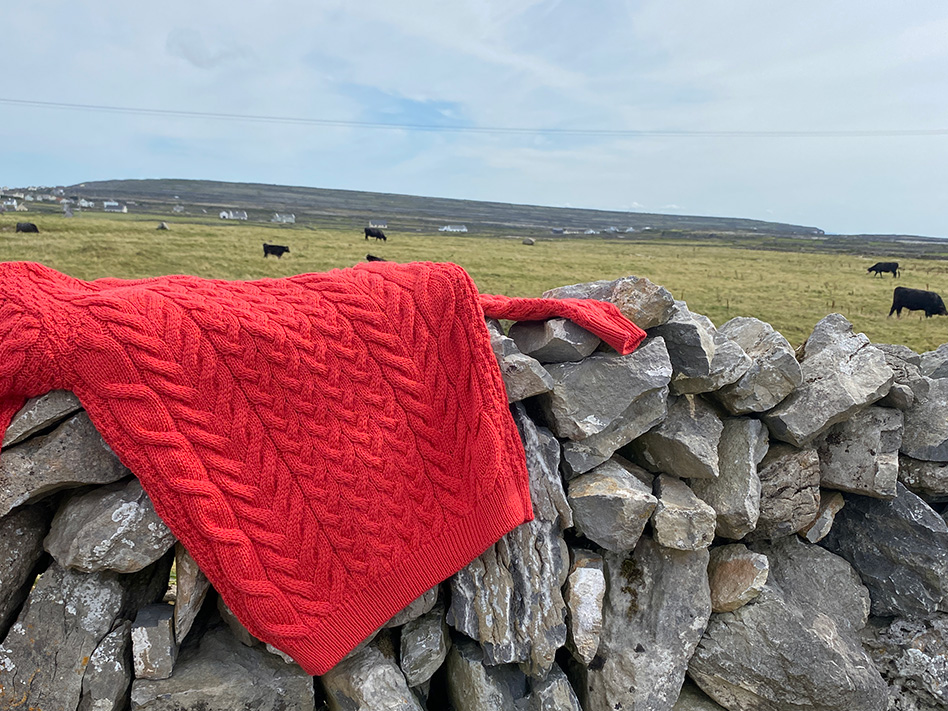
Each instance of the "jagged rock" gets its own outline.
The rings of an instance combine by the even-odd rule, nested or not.
[[[544,298],[587,298],[610,302],[616,305],[621,313],[641,328],[646,330],[666,323],[675,311],[675,300],[668,290],[651,282],[645,277],[627,276],[612,281],[604,280],[555,288],[544,293]]]
[[[512,339],[505,335],[500,325],[496,320],[488,319],[487,323],[492,345],[506,389],[508,402],[515,402],[550,391],[554,385],[550,375],[537,360],[521,353]]]
[[[554,665],[545,679],[534,683],[528,702],[525,707],[526,711],[582,711],[579,701],[564,672],[558,666]]]
[[[568,498],[576,527],[582,534],[602,547],[615,552],[631,551],[641,536],[645,526],[657,504],[651,490],[616,460],[610,460],[587,473],[572,479],[568,485]]]
[[[822,487],[882,498],[893,498],[896,494],[896,483],[898,479],[898,455],[901,439],[903,417],[899,410],[872,406],[854,414],[851,418],[832,426],[826,433],[814,441],[820,459],[821,483]]]
[[[133,676],[130,661],[130,635],[131,623],[127,620],[122,620],[116,626],[99,644],[91,655],[82,680],[81,697],[77,711],[122,711],[126,708],[127,692]]]
[[[889,393],[877,403],[881,406],[905,410],[912,406],[916,397],[916,389],[919,396],[924,396],[928,389],[928,382],[922,375],[920,369],[921,357],[906,346],[890,344],[873,344],[883,352],[887,363],[894,373],[894,381]]]
[[[467,639],[456,639],[447,657],[447,684],[449,697],[456,711],[508,711],[515,708],[516,702],[526,698],[526,677],[513,665],[485,666],[485,657],[482,650],[474,643]]]
[[[819,322],[805,344],[801,365],[804,382],[776,407],[763,416],[772,436],[798,446],[802,446],[837,423],[847,419],[856,412],[886,395],[894,379],[893,371],[887,364],[883,353],[872,345],[864,334],[853,334],[851,325],[841,314],[830,314]]]
[[[714,346],[713,356],[710,363],[708,376],[691,377],[680,373],[672,380],[671,389],[678,394],[695,394],[716,391],[735,382],[748,372],[753,362],[738,343],[729,338],[726,334],[716,329],[709,318],[694,313],[695,318],[702,322],[712,335]]]
[[[899,483],[897,498],[888,501],[855,495],[845,495],[846,505],[837,515],[833,528],[820,544],[851,562],[870,592],[873,616],[907,616],[931,614],[939,609],[948,609],[948,523],[919,498]]]
[[[594,352],[600,343],[600,339],[595,335],[575,323],[564,318],[554,318],[543,321],[533,321],[517,322],[512,325],[507,335],[514,341],[521,352],[543,363],[556,363],[581,360]]]
[[[708,571],[712,610],[716,613],[733,611],[748,603],[759,595],[769,575],[769,562],[766,556],[749,550],[742,544],[729,544],[711,549]]]
[[[161,576],[151,571],[134,576],[119,576],[113,573],[82,573],[64,569],[54,563],[37,580],[17,620],[0,646],[0,708],[75,709],[79,703],[84,675],[93,653],[114,626],[116,621],[141,602],[149,602],[159,589],[155,582]],[[167,567],[163,567],[164,580],[167,581]]]
[[[716,479],[692,479],[689,484],[696,495],[711,506],[716,511],[716,533],[723,537],[737,540],[742,538],[756,527],[760,512],[761,483],[758,474],[758,465],[768,450],[768,439],[767,430],[759,420],[746,418],[728,418],[723,421],[723,427],[718,447],[719,475]]]
[[[915,459],[940,462],[948,462],[948,419],[945,415],[948,410],[948,378],[926,380],[929,386],[928,391],[924,396],[919,396],[917,391],[914,405],[904,412],[904,427],[901,448],[902,453]]]
[[[915,396],[914,392],[909,386],[899,383],[893,383],[887,395],[875,403],[881,407],[892,408],[904,411],[912,407],[915,401]]]
[[[761,489],[760,513],[755,530],[746,536],[751,540],[774,539],[799,531],[816,518],[819,510],[820,496],[819,492],[820,476],[819,458],[815,449],[800,449],[784,444],[773,444],[758,467]]]
[[[918,364],[922,375],[934,379],[939,379],[948,378],[948,344],[943,344],[935,350],[922,353]]]
[[[723,707],[716,703],[705,694],[692,682],[686,679],[678,699],[672,711],[727,711]]]
[[[718,447],[723,428],[722,423],[710,405],[698,396],[671,396],[669,400],[667,417],[662,422],[634,441],[632,447],[638,459],[649,469],[656,472],[663,472],[685,478],[717,478],[719,474]]]
[[[392,628],[401,626],[427,613],[432,610],[437,602],[439,594],[439,586],[435,585],[417,598],[390,619],[383,627],[386,628]]]
[[[642,434],[666,417],[668,386],[672,371],[665,344],[661,339],[649,339],[629,356],[593,355],[580,363],[549,366],[560,370],[553,376],[563,378],[552,393],[541,397],[548,399],[551,408],[568,409],[569,418],[575,424],[569,427],[575,432],[580,428],[575,423],[584,420],[584,427],[599,430],[579,441],[566,442],[563,446],[563,456],[566,465],[573,473],[583,473],[608,460],[615,451]]]
[[[176,589],[176,595],[174,609],[174,636],[178,646],[183,643],[205,599],[210,586],[209,582],[194,560],[181,543],[177,543],[175,549]]]
[[[29,399],[23,407],[13,418],[3,437],[3,448],[10,447],[55,424],[81,409],[81,405],[77,397],[69,391],[56,390],[43,395]]]
[[[87,484],[107,484],[128,476],[129,472],[105,443],[83,411],[71,417],[49,434],[36,437],[4,452],[0,462],[0,516],[6,515],[14,508],[66,488]]]
[[[42,504],[21,508],[0,519],[0,561],[4,561],[0,568],[0,641],[5,634],[29,592],[32,578],[36,573],[36,567],[44,553],[42,542],[52,516],[52,509]]]
[[[714,335],[703,318],[691,312],[683,301],[675,301],[675,310],[671,318],[662,325],[650,329],[649,336],[661,336],[667,345],[675,377],[696,378],[708,378],[712,371],[712,362],[715,351]]]
[[[768,324],[755,318],[738,317],[728,321],[720,327],[719,331],[741,347],[751,361],[749,369],[735,382],[722,388],[714,395],[732,414],[738,415],[769,410],[778,404],[803,382],[802,370],[788,341]]]
[[[521,404],[515,404],[511,410],[524,447],[529,478],[532,504],[535,517],[558,525],[563,530],[573,527],[573,518],[559,471],[560,457],[560,444],[548,429],[536,426],[526,413],[526,408]]]
[[[313,711],[315,705],[313,679],[297,666],[285,664],[282,660],[265,652],[262,647],[251,648],[240,644],[225,626],[219,626],[205,633],[198,644],[188,646],[178,659],[171,677],[164,679],[137,679],[132,683],[131,711],[233,711],[237,709],[252,709],[256,711]]]
[[[235,639],[245,646],[252,647],[259,646],[263,644],[246,629],[226,604],[221,597],[217,597],[217,609],[222,619]]]
[[[835,515],[845,506],[845,500],[842,494],[837,491],[821,491],[819,509],[816,517],[813,521],[802,528],[798,533],[809,543],[816,543],[822,540],[829,533],[835,520]]]
[[[890,621],[877,620],[875,624],[870,624],[864,631],[865,644],[883,677],[889,685],[889,709],[910,709],[914,711],[937,711],[948,708],[948,615],[941,614],[928,619],[897,618]]]
[[[121,573],[131,573],[142,569],[159,559],[174,545],[175,537],[155,511],[151,501],[136,478],[132,478],[104,486],[70,497],[57,511],[44,544],[47,550],[61,565],[85,572],[109,570]]]
[[[910,490],[922,498],[929,501],[948,501],[948,463],[933,462],[918,460],[902,455],[899,459],[899,480]]]
[[[858,641],[857,632],[866,621],[865,591],[848,565],[839,558],[790,536],[772,545],[756,545],[754,549],[767,555],[771,567],[768,581],[755,601],[730,612],[714,614],[689,666],[689,675],[707,695],[731,711],[798,711],[803,708],[824,711],[882,711],[886,706],[886,686]]]
[[[422,707],[408,687],[404,676],[396,663],[381,652],[377,647],[369,645],[348,656],[323,676],[321,680],[331,711],[375,711],[381,709],[396,711],[422,711]]]
[[[177,646],[175,642],[173,624],[173,606],[163,603],[156,603],[140,609],[131,628],[132,654],[135,677],[141,679],[163,679],[171,676],[177,654]]]
[[[445,619],[445,610],[443,604],[439,604],[429,612],[407,623],[401,631],[400,648],[401,646],[400,665],[409,687],[416,687],[428,681],[445,660],[451,643]]]
[[[665,474],[656,477],[654,492],[657,499],[657,505],[651,517],[654,538],[660,545],[679,550],[696,550],[708,547],[715,537],[716,515],[712,507],[697,497],[687,485],[678,478]]]
[[[564,597],[567,607],[567,621],[568,629],[567,646],[578,661],[587,666],[592,662],[599,647],[603,612],[603,603],[606,587],[602,555],[583,549],[571,549],[572,563],[568,577]]]
[[[647,709],[651,711],[668,711],[673,707],[679,695],[688,662],[706,626],[710,613],[710,595],[707,579],[708,549],[687,552],[664,548],[645,536],[629,557],[611,553],[604,556],[607,584],[601,640],[596,659],[587,668],[576,664],[570,667],[570,676],[585,711],[611,711],[615,709]]]

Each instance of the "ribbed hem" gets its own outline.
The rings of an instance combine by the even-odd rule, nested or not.
[[[378,576],[361,590],[354,590],[346,601],[339,606],[323,626],[314,628],[312,637],[271,642],[288,654],[310,675],[321,675],[328,671],[363,640],[420,595],[462,569],[478,557],[501,537],[519,525],[534,518],[531,510],[524,511],[523,493],[517,481],[509,480],[491,495],[480,501],[477,507],[453,528],[414,551],[386,574]],[[346,628],[339,625],[337,620],[349,620]]]

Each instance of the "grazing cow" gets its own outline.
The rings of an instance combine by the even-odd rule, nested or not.
[[[900,275],[900,270],[898,262],[878,262],[867,269],[867,272],[874,272],[877,276],[887,272],[891,272],[894,278]]]
[[[290,252],[290,250],[288,246],[274,245],[263,243],[263,252],[265,258],[272,254],[278,258],[281,258],[283,254]]]
[[[370,262],[381,262],[388,261],[383,258],[371,254],[367,254],[366,256],[366,260]]]
[[[377,240],[387,241],[386,237],[382,230],[377,228],[367,227],[364,231],[366,241],[369,237],[373,237]]]
[[[923,310],[928,318],[934,315],[948,315],[944,302],[941,296],[935,292],[903,287],[895,287],[892,306],[888,316],[895,312],[899,318],[903,308],[910,311],[915,310]]]
[[[28,222],[17,222],[16,225],[15,232],[18,233],[22,232],[25,233],[40,233],[37,227],[34,223]]]

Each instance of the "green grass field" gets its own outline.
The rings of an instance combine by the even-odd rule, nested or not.
[[[86,280],[105,276],[129,278],[178,273],[225,279],[257,279],[346,267],[364,259],[367,251],[393,261],[453,261],[467,269],[483,292],[535,297],[553,286],[636,274],[664,286],[696,312],[706,314],[718,325],[735,316],[754,316],[772,324],[796,346],[803,342],[817,321],[831,311],[841,313],[875,342],[904,344],[921,353],[948,341],[948,317],[923,318],[920,312],[887,319],[895,284],[933,290],[948,298],[948,261],[902,259],[902,278],[868,276],[865,269],[876,260],[875,254],[850,255],[753,250],[676,240],[639,242],[633,240],[539,239],[534,246],[522,246],[520,237],[508,239],[444,234],[402,234],[390,230],[388,242],[367,241],[355,230],[271,226],[259,223],[224,223],[215,219],[188,218],[188,222],[165,216],[81,214],[69,220],[55,214],[0,214],[0,260],[33,260]],[[282,259],[262,258],[262,242],[290,245],[291,253]],[[42,232],[38,235],[13,233],[18,220],[33,220]],[[168,220],[172,231],[155,230],[159,219]]]

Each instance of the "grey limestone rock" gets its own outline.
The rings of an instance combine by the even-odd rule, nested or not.
[[[513,340],[504,334],[499,322],[488,318],[487,324],[493,350],[497,360],[506,389],[508,402],[516,402],[551,390],[553,386],[552,378],[538,361],[520,352]]]
[[[723,421],[723,427],[718,447],[719,475],[716,479],[692,479],[689,484],[697,496],[713,507],[716,513],[716,535],[736,540],[741,539],[755,528],[760,514],[761,483],[758,473],[758,465],[768,450],[768,437],[766,428],[759,420],[747,418],[728,418]]]
[[[205,599],[210,588],[210,584],[206,577],[197,564],[181,543],[177,543],[175,549],[176,591],[174,610],[174,628],[175,640],[179,645],[183,643]]]
[[[173,606],[163,603],[158,603],[145,606],[139,610],[131,628],[132,654],[135,677],[141,679],[163,679],[171,676],[178,650],[174,636],[173,615],[174,611]]]
[[[666,323],[672,316],[675,310],[675,300],[668,290],[651,282],[645,277],[627,276],[612,281],[604,280],[555,288],[544,293],[544,298],[587,298],[610,302],[616,305],[621,313],[642,329],[649,329]]]
[[[61,565],[85,572],[108,570],[123,573],[137,572],[162,557],[175,543],[174,536],[155,511],[151,501],[135,477],[103,486],[72,496],[57,511],[44,544],[46,548]]]
[[[904,412],[904,427],[901,446],[902,453],[915,459],[939,462],[948,462],[948,386],[948,378],[928,379],[928,392],[921,397],[916,391],[916,398],[913,406]]]
[[[259,647],[247,647],[237,641],[226,626],[219,626],[208,631],[197,644],[188,645],[179,658],[172,676],[165,679],[137,679],[132,682],[131,711],[233,711],[237,709],[253,709],[257,711],[313,711],[315,706],[313,679],[296,665],[289,665]]]
[[[711,406],[699,396],[670,396],[666,419],[634,441],[632,446],[638,460],[652,471],[666,473],[685,478],[717,478],[719,474],[718,447],[723,428],[722,422]]]
[[[771,446],[759,466],[761,489],[760,515],[755,530],[745,537],[750,540],[775,539],[799,531],[815,519],[819,511],[820,495],[820,474],[819,459],[815,449],[800,449],[784,444],[776,444]]]
[[[0,561],[5,561],[0,567],[0,639],[2,639],[29,593],[31,581],[36,572],[36,567],[44,553],[42,543],[52,515],[52,509],[42,504],[20,508],[0,519]]]
[[[708,571],[712,611],[716,613],[733,611],[743,606],[758,596],[766,583],[769,573],[769,561],[765,555],[751,551],[742,544],[728,544],[711,549]]]
[[[679,551],[661,547],[644,536],[630,556],[611,553],[604,556],[607,585],[600,647],[595,660],[587,667],[576,664],[570,668],[573,685],[586,711],[612,711],[616,709],[647,709],[651,711],[670,711],[678,698],[687,665],[704,630],[710,614],[710,595],[707,578],[708,550]]]
[[[349,655],[323,676],[321,680],[331,711],[422,711],[422,707],[409,688],[404,676],[395,661],[386,656],[375,645],[368,645]]]
[[[855,495],[846,495],[846,506],[837,514],[833,529],[819,544],[849,561],[870,591],[873,616],[923,616],[948,608],[948,523],[919,498],[899,483],[897,497],[892,500],[881,500]]]
[[[508,334],[514,341],[521,352],[543,363],[557,363],[571,361],[578,361],[592,354],[600,344],[600,339],[590,332],[575,323],[564,318],[553,318],[545,321],[536,321],[518,322],[512,325]]]
[[[678,394],[695,394],[716,391],[735,382],[747,373],[754,363],[738,343],[714,327],[713,323],[707,317],[695,314],[695,318],[702,322],[711,333],[714,344],[714,352],[710,363],[708,375],[692,377],[679,373],[672,381],[672,390]]]
[[[427,613],[434,608],[439,596],[439,586],[435,585],[417,598],[396,614],[383,626],[387,628],[399,627]]]
[[[572,565],[568,576],[564,598],[566,602],[568,630],[567,646],[579,662],[587,666],[593,661],[599,647],[603,613],[603,603],[606,587],[602,555],[583,549],[572,549]]]
[[[428,681],[445,660],[451,643],[445,620],[445,610],[443,604],[439,604],[429,612],[407,623],[401,630],[400,647],[400,665],[409,686],[416,687]]]
[[[672,711],[726,711],[724,708],[715,702],[703,692],[692,682],[686,679],[678,699]]]
[[[615,552],[630,551],[635,547],[657,503],[649,488],[616,460],[610,460],[587,473],[572,479],[568,485],[568,498],[573,514],[575,526],[585,536],[602,547]]]
[[[696,496],[686,483],[675,477],[663,473],[654,480],[654,492],[657,498],[657,505],[651,519],[654,539],[663,546],[680,550],[697,550],[708,547],[714,539],[716,523],[716,515],[714,509]]]
[[[88,484],[107,484],[125,477],[129,472],[105,443],[84,412],[80,412],[62,423],[51,433],[33,438],[4,452],[0,462],[0,516],[25,503],[31,502],[62,489]]]
[[[719,331],[741,347],[751,361],[750,367],[736,382],[725,386],[716,393],[716,398],[733,414],[738,415],[769,410],[778,404],[803,382],[802,370],[788,341],[768,324],[755,318],[737,317],[723,324]]]
[[[948,344],[943,344],[936,349],[923,353],[919,358],[919,367],[922,375],[934,379],[939,379],[948,378]]]
[[[456,639],[447,657],[447,683],[449,697],[456,711],[509,711],[515,708],[517,702],[526,698],[526,679],[522,673],[511,665],[487,665],[483,652],[475,643],[467,639]]]
[[[902,455],[899,459],[899,480],[911,491],[926,500],[935,502],[948,501],[948,463],[918,460]]]
[[[127,620],[121,620],[103,639],[91,655],[82,680],[82,688],[78,711],[122,711],[126,708],[127,694],[132,678],[132,668],[130,650],[131,645],[130,636],[131,623]]]
[[[913,405],[916,396],[924,396],[928,390],[928,382],[920,370],[921,357],[913,351],[905,346],[892,344],[873,344],[883,352],[887,363],[894,373],[894,380],[893,385],[888,395],[878,401],[879,406],[890,407],[905,410]]]
[[[835,515],[845,506],[845,499],[839,491],[821,490],[819,507],[817,515],[812,522],[803,527],[798,533],[805,540],[810,543],[816,543],[822,540],[829,533],[835,520]]]
[[[856,412],[886,395],[894,379],[894,375],[882,352],[871,344],[864,334],[854,334],[850,323],[841,314],[830,314],[819,322],[805,344],[802,361],[803,383],[776,407],[765,414],[764,419],[773,437],[801,447],[833,425],[850,417]]]
[[[547,676],[542,680],[534,683],[526,705],[526,711],[582,711],[578,698],[571,686],[565,673],[558,666],[554,665]]]
[[[74,394],[68,391],[56,390],[43,395],[29,399],[24,406],[13,418],[3,437],[3,448],[10,447],[59,422],[81,409],[78,399]]]
[[[896,494],[896,483],[898,479],[898,454],[901,441],[903,415],[900,410],[871,406],[854,414],[851,418],[835,425],[815,441],[820,462],[821,486],[828,488],[882,498],[893,498]]]
[[[683,301],[676,301],[674,315],[665,323],[649,330],[649,336],[661,336],[666,343],[673,368],[675,378],[710,378],[712,370],[712,362],[715,352],[715,338],[707,320],[691,312]]]
[[[535,517],[558,525],[560,529],[572,528],[573,522],[572,513],[567,499],[559,469],[560,461],[560,444],[550,431],[543,427],[537,427],[527,414],[526,409],[522,404],[512,406],[512,413],[524,447],[531,491],[531,498]]]

